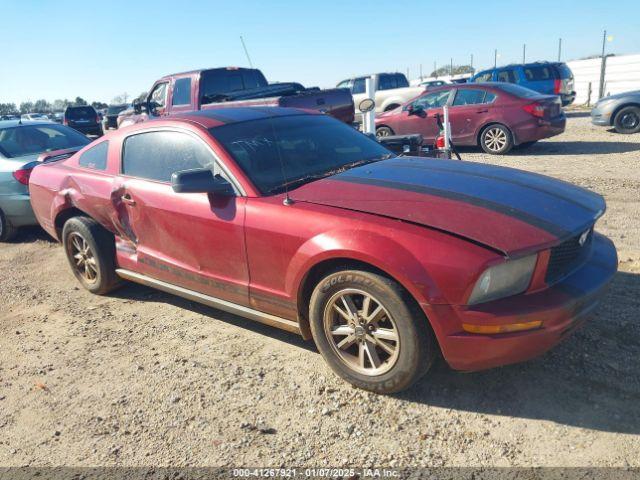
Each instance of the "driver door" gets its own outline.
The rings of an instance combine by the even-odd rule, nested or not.
[[[228,178],[218,163],[210,147],[203,139],[191,132],[167,129],[135,133],[125,138],[122,145],[121,174],[115,179],[112,200],[116,213],[116,226],[119,233],[118,261],[123,267],[169,283],[242,305],[248,304],[248,270],[246,257],[244,232],[245,198],[241,196],[216,196],[204,193],[175,193],[171,185],[171,177],[174,172],[199,168],[211,168],[215,174]]]
[[[443,111],[442,107],[447,104],[451,95],[453,89],[447,89],[425,93],[403,108],[401,121],[395,130],[397,134],[422,134],[425,144],[433,144],[440,131],[436,117],[438,114],[442,117]]]

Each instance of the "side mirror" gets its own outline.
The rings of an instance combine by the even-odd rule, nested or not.
[[[358,108],[361,113],[367,113],[371,111],[375,108],[375,102],[373,99],[369,98],[364,98],[359,104]]]
[[[419,106],[416,106],[412,104],[407,107],[407,111],[409,115],[423,115],[424,111],[423,107]]]
[[[171,180],[173,190],[177,193],[207,193],[222,196],[233,196],[235,192],[233,187],[229,182],[219,175],[214,175],[211,169],[203,168],[186,170],[173,173]]]

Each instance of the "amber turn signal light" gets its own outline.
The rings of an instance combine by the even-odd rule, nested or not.
[[[482,334],[495,334],[515,332],[530,330],[540,328],[542,325],[542,321],[532,321],[530,322],[517,323],[500,325],[485,325],[463,324],[462,326],[464,331],[471,333]]]

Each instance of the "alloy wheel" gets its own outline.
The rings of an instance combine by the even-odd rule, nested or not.
[[[622,116],[620,123],[626,129],[632,129],[636,127],[640,122],[640,118],[637,113],[633,112],[628,112]]]
[[[503,129],[495,127],[490,129],[486,132],[484,136],[484,140],[486,147],[490,150],[494,152],[498,152],[502,150],[506,145],[508,140],[506,132]]]
[[[326,304],[323,321],[325,334],[333,350],[348,367],[362,374],[372,376],[382,375],[391,369],[397,361],[400,349],[400,339],[395,321],[381,302],[368,293],[357,289],[345,289],[334,294]]]
[[[73,259],[73,267],[82,279],[88,284],[92,284],[97,281],[98,271],[97,263],[93,252],[85,238],[79,232],[72,232],[68,238],[69,257]]]

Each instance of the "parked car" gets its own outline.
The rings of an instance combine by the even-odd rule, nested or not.
[[[50,118],[53,122],[62,124],[64,120],[64,112],[55,112],[51,114]]]
[[[142,122],[150,118],[156,118],[187,111],[223,108],[235,106],[293,107],[317,110],[350,124],[354,121],[354,106],[350,93],[345,89],[335,89],[321,90],[317,88],[306,88],[298,83],[283,83],[269,84],[260,70],[232,67],[227,67],[193,71],[165,76],[155,82],[144,102],[133,101],[136,114],[122,119],[121,126]]]
[[[519,85],[543,94],[560,96],[563,107],[574,102],[576,94],[574,90],[574,77],[569,67],[564,62],[534,62],[536,63],[517,64],[481,71],[474,75],[468,82],[505,82]]]
[[[77,149],[89,143],[88,139],[74,130],[63,126],[48,122],[23,121],[10,120],[12,121],[0,121],[0,242],[4,242],[12,239],[20,227],[33,225],[37,225],[29,200],[28,180],[33,167],[43,160],[43,154],[49,153],[63,149]]]
[[[106,113],[104,116],[103,126],[103,130],[106,131],[111,128],[118,128],[117,119],[119,114],[124,111],[131,107],[129,104],[121,104],[119,105],[110,105],[107,109]]]
[[[4,115],[0,116],[0,120],[17,120],[21,118],[19,115],[15,115],[9,114],[11,115]]]
[[[453,83],[451,82],[440,79],[428,79],[420,82],[418,85],[426,90],[446,85]]]
[[[375,89],[375,112],[379,113],[397,108],[408,100],[415,97],[426,89],[422,86],[411,87],[405,75],[401,73],[377,73],[343,80],[336,86],[339,88],[348,88],[353,96],[354,108],[357,108],[360,102],[366,98],[365,85],[366,78],[371,78]],[[355,111],[355,119],[359,124],[362,120],[362,115],[359,111]]]
[[[618,133],[629,134],[640,132],[640,90],[632,91],[604,97],[595,104],[591,112],[592,124],[600,126],[613,126]]]
[[[433,145],[440,131],[435,115],[443,115],[443,105],[449,105],[449,120],[451,127],[451,139],[454,145],[481,146],[485,152],[492,154],[507,154],[515,145],[522,148],[530,146],[538,140],[558,135],[564,131],[567,122],[558,97],[540,94],[534,91],[515,85],[503,83],[487,83],[485,84],[455,84],[430,90],[396,110],[384,113],[376,117],[376,133],[379,138],[390,135],[422,134],[426,144]]]
[[[102,136],[103,132],[102,125],[99,116],[94,107],[86,105],[88,106],[69,106],[65,111],[63,122],[63,124],[68,126],[86,135],[91,135]]]
[[[585,189],[541,175],[491,165],[409,157],[398,158],[375,141],[330,116],[292,109],[234,108],[180,114],[108,133],[70,158],[37,166],[31,176],[32,204],[41,226],[62,242],[70,265],[79,282],[92,293],[106,294],[127,279],[312,338],[335,373],[357,386],[379,392],[394,392],[408,387],[428,370],[439,351],[454,369],[473,370],[525,360],[550,349],[582,324],[617,268],[614,243],[592,229],[606,207],[602,197]]]
[[[29,113],[25,114],[21,114],[21,119],[24,121],[50,121],[49,117],[45,114],[41,113]]]

